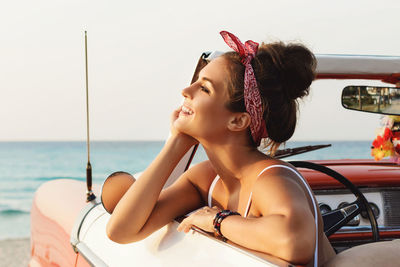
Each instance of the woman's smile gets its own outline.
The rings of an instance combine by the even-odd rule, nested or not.
[[[181,108],[180,115],[189,116],[193,114],[194,113],[192,109],[188,108],[188,107],[183,105]]]

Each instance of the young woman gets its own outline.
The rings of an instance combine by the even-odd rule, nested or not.
[[[177,230],[187,232],[193,226],[221,235],[231,241],[249,249],[278,257],[295,264],[317,266],[322,264],[335,254],[323,232],[322,219],[311,191],[302,176],[289,164],[261,153],[257,148],[264,138],[272,151],[292,136],[296,125],[297,98],[305,96],[314,77],[315,61],[314,55],[302,45],[277,43],[259,45],[251,40],[244,44],[235,36],[227,32],[220,32],[225,41],[236,52],[228,52],[213,60],[200,71],[198,79],[182,91],[185,103],[172,113],[171,128],[172,135],[156,158],[131,187],[116,206],[107,226],[107,233],[110,239],[119,243],[128,243],[143,239],[175,218],[198,209],[181,223]],[[167,189],[162,189],[171,172],[188,149],[200,141],[210,159],[192,167]]]

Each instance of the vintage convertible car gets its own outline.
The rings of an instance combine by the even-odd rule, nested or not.
[[[101,203],[100,185],[93,184],[93,192],[97,197],[88,202],[85,200],[86,188],[85,183],[74,180],[63,179],[45,182],[36,192],[31,212],[31,253],[30,266],[145,266],[201,266],[205,265],[218,266],[290,266],[290,264],[274,257],[265,258],[229,242],[225,242],[208,233],[195,229],[188,235],[175,231],[180,218],[163,227],[144,240],[139,242],[123,245],[110,241],[106,235],[105,226],[110,216]],[[324,229],[330,241],[339,254],[333,262],[333,266],[348,266],[348,256],[347,264],[341,265],[341,255],[349,255],[354,265],[360,265],[360,259],[369,256],[374,259],[381,257],[395,265],[397,261],[391,261],[400,250],[399,241],[389,241],[400,238],[400,165],[389,160],[375,161],[371,159],[356,159],[320,160],[292,162],[307,180],[316,195],[324,220]],[[383,81],[388,87],[359,86],[346,88],[342,97],[343,107],[352,109],[378,113],[387,113],[400,116],[400,90],[388,88],[393,84],[400,88],[400,57],[341,55],[317,55],[317,79],[358,79]],[[177,178],[190,164],[196,149],[192,148],[182,159],[170,177],[169,182]],[[319,147],[308,146],[278,151],[276,157],[283,157],[312,150]],[[360,250],[353,255],[351,250]]]

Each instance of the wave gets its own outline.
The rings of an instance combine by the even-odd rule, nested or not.
[[[17,215],[26,214],[30,214],[30,211],[18,209],[3,209],[5,210],[0,210],[0,215]]]
[[[80,180],[84,180],[85,178],[86,177],[70,176],[37,176],[21,175],[9,176],[5,177],[0,175],[0,181],[6,183],[14,183],[30,181],[40,181],[38,182],[44,181],[48,181],[58,179],[67,179]]]
[[[59,179],[69,179],[83,181],[87,178],[81,177],[73,177],[67,176],[63,177],[61,176],[58,176],[54,177],[37,177],[31,178],[32,180],[39,181],[47,181]]]

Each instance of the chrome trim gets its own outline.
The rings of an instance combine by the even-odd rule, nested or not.
[[[349,226],[358,226],[360,223],[360,216],[358,215],[356,216],[346,224]]]
[[[345,218],[351,215],[356,211],[359,210],[359,206],[355,203],[351,205],[340,209],[341,212]],[[358,226],[360,223],[360,216],[358,215],[353,218],[353,219],[346,223],[348,224],[345,225],[352,226]]]
[[[316,74],[362,74],[366,75],[371,74],[387,74],[400,73],[400,57],[396,56],[386,56],[364,55],[349,55],[327,54],[316,54],[317,63]]]
[[[371,226],[344,226],[339,230],[335,233],[362,233],[371,232]],[[379,226],[379,232],[395,232],[400,231],[400,227],[389,227]]]
[[[341,208],[340,210],[345,217],[347,217],[351,215],[353,213],[359,209],[359,206],[355,203],[351,205],[346,207]]]
[[[98,198],[96,198],[87,204],[81,211],[75,222],[71,232],[70,242],[75,253],[80,253],[86,260],[91,266],[98,266],[102,267],[109,266],[105,262],[100,259],[85,243],[81,242],[79,238],[82,226],[88,214],[96,207],[101,204],[101,201],[97,203]]]
[[[348,189],[344,188],[339,188],[335,189],[319,189],[313,190],[314,194],[317,195],[327,195],[346,194],[352,194]],[[400,191],[400,187],[363,187],[358,189],[363,193],[371,193],[376,192],[381,193],[387,191]]]
[[[87,245],[81,242],[76,245],[76,249],[86,260],[91,266],[101,267],[105,267],[108,266],[105,262],[100,259]]]
[[[70,235],[70,242],[75,253],[78,253],[77,245],[80,243],[79,236],[82,225],[86,217],[90,212],[92,209],[101,204],[101,202],[99,202],[95,201],[99,198],[95,198],[95,199],[87,204],[80,212],[76,219]]]
[[[332,207],[337,207],[340,203],[345,202],[352,203],[357,199],[354,195],[349,192],[345,194],[337,194],[334,192],[330,192],[330,194],[318,194],[316,191],[316,197],[318,202],[322,202],[331,206]],[[384,206],[382,198],[382,192],[375,190],[363,193],[369,202],[374,202],[383,213],[384,211]],[[359,224],[365,226],[370,225],[369,220],[360,216]],[[381,215],[377,220],[378,225],[387,226]],[[353,225],[357,223],[354,221],[350,221],[348,225]]]

